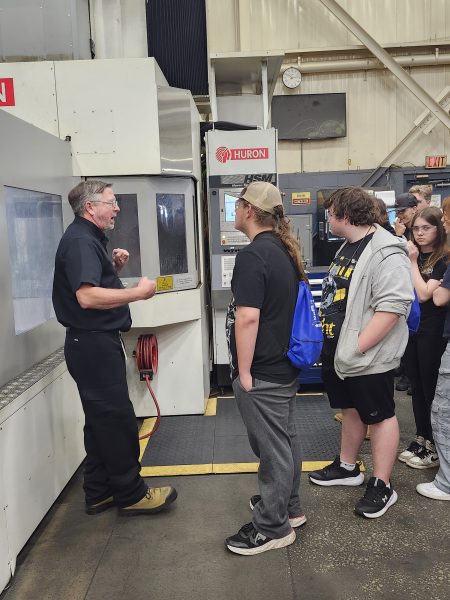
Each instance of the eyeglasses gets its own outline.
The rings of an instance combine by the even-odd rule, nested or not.
[[[425,233],[427,233],[432,230],[437,228],[436,227],[436,226],[429,225],[426,225],[422,226],[414,226],[412,227],[412,231],[415,233],[417,233],[421,231]]]
[[[118,201],[115,199],[111,201],[102,201],[98,200],[96,201],[91,201],[91,203],[102,203],[107,204],[113,207],[113,208],[117,208],[118,206]]]

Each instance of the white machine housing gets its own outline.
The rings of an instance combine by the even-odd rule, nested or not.
[[[61,348],[64,343],[64,330],[48,310],[40,312],[40,322],[30,329],[18,326],[15,317],[23,317],[22,311],[15,312],[15,303],[24,301],[26,306],[32,306],[39,297],[35,292],[40,291],[48,309],[51,305],[52,257],[47,255],[48,277],[43,277],[38,263],[43,257],[27,255],[29,233],[35,231],[45,236],[55,224],[43,210],[30,210],[30,203],[24,202],[26,212],[21,210],[21,192],[60,199],[63,213],[70,209],[67,202],[67,193],[77,180],[71,176],[71,161],[70,144],[0,110],[0,130],[6,143],[0,145],[0,223],[1,229],[0,242],[1,278],[0,293],[2,309],[0,328],[3,350],[0,365],[0,594],[14,573],[18,554],[84,458],[83,433],[84,418],[75,383],[68,373]],[[39,279],[45,279],[45,286],[34,285],[30,277],[27,297],[14,292],[25,290],[14,285],[17,276],[11,254],[11,237],[17,236],[19,261],[30,258],[33,268],[27,272],[40,274]],[[7,195],[12,188],[19,199],[14,227],[8,227]],[[63,228],[59,222],[59,236]]]
[[[153,300],[131,304],[133,328],[125,337],[125,345],[129,356],[128,367],[130,394],[138,416],[153,416],[155,412],[146,387],[139,379],[132,355],[137,337],[142,333],[156,333],[159,344],[159,370],[153,384],[163,415],[203,413],[209,392],[209,347],[203,278],[204,268],[200,199],[201,187],[199,116],[190,92],[169,87],[155,59],[131,59],[0,64],[0,77],[13,78],[16,104],[6,110],[64,139],[71,140],[73,173],[82,177],[92,177],[114,182],[117,193],[137,197],[142,275],[157,277],[159,293]],[[157,194],[179,194],[185,192],[186,273],[170,273],[161,268],[156,220],[151,215]],[[138,276],[124,277],[124,284],[133,285]]]

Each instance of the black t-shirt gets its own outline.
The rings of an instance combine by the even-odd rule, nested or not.
[[[228,309],[226,324],[226,331],[229,349],[232,380],[238,376],[237,358],[235,339],[235,306],[250,307],[260,309],[260,319],[251,371],[252,376],[258,379],[274,383],[289,383],[297,377],[299,372],[286,357],[292,326],[292,321],[297,298],[299,279],[295,267],[284,246],[274,233],[266,231],[257,235],[251,244],[241,250],[236,258],[231,285],[233,300]]]
[[[425,334],[442,335],[446,313],[447,311],[446,307],[439,307],[434,304],[432,298],[420,304],[420,325],[417,334]],[[447,264],[445,259],[439,260],[432,268],[428,267],[427,262],[432,253],[420,253],[418,259],[418,267],[424,281],[427,282],[431,279],[440,281],[443,278],[447,268]]]
[[[352,276],[357,262],[363,251],[373,236],[372,233],[353,243],[346,243],[331,263],[327,276],[322,281],[322,299],[319,311],[324,337],[324,341],[322,353],[322,363],[325,368],[332,368],[336,349],[346,310],[349,289]]]
[[[91,222],[81,217],[75,217],[74,221],[70,224],[62,237],[58,247],[55,259],[55,268],[52,299],[57,319],[63,326],[84,330],[111,331],[115,330],[128,331],[131,326],[131,317],[128,305],[110,309],[82,309],[76,298],[76,291],[84,284],[91,284],[97,287],[121,289],[123,285],[111,260],[107,253],[106,246],[108,239],[100,228]]]

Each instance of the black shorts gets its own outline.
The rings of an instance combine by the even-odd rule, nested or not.
[[[356,409],[363,423],[368,425],[378,423],[395,415],[394,390],[394,370],[382,373],[350,377],[343,380],[338,377],[333,369],[322,369],[322,378],[331,408],[342,409],[352,408]]]

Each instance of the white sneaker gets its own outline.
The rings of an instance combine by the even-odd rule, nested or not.
[[[429,482],[427,483],[421,483],[416,486],[416,491],[420,494],[426,497],[437,500],[445,500],[450,501],[450,493],[443,492],[435,486],[434,482]]]
[[[439,458],[435,448],[435,445],[426,439],[425,446],[420,449],[415,455],[406,462],[407,466],[417,469],[425,469],[437,467],[439,466]]]
[[[402,451],[398,457],[398,460],[405,463],[410,459],[414,457],[421,448],[425,446],[425,439],[421,436],[416,435],[415,438],[404,451]]]

